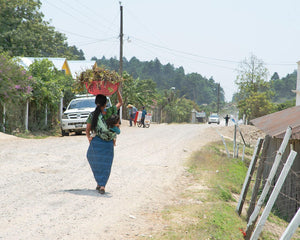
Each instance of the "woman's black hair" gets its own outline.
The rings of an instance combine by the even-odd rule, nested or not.
[[[106,106],[107,99],[106,96],[102,95],[103,94],[98,94],[95,99],[95,104],[97,105],[93,113],[92,117],[91,130],[94,131],[95,131],[97,125],[99,114],[100,116],[101,111],[101,107]]]
[[[109,128],[113,128],[115,124],[117,124],[120,119],[121,118],[117,115],[115,114],[114,113],[111,117],[106,120],[107,127]]]

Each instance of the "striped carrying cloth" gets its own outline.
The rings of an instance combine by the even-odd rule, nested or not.
[[[110,175],[114,154],[114,145],[112,140],[110,141],[106,141],[101,139],[101,138],[97,136],[92,139],[87,152],[87,158],[93,173],[94,177],[96,181],[99,186],[103,186],[105,187]]]

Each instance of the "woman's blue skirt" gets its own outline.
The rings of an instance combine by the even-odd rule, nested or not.
[[[113,141],[105,141],[100,138],[101,137],[95,136],[92,140],[88,149],[87,154],[87,158],[93,173],[94,177],[96,181],[99,186],[106,186],[106,184],[109,178],[114,155],[114,146]]]

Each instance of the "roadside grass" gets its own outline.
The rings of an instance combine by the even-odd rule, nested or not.
[[[30,132],[32,131],[28,131],[20,133],[15,133],[14,135],[21,138],[30,139],[44,139],[51,136],[55,136],[56,137],[61,136],[60,128],[58,127],[55,128],[51,130],[37,131]]]
[[[170,239],[174,240],[189,239],[206,240],[210,239],[219,240],[239,240],[244,238],[241,229],[245,231],[247,223],[244,212],[240,218],[237,214],[235,210],[237,202],[247,170],[247,166],[251,157],[253,150],[247,147],[247,161],[245,163],[238,159],[227,158],[224,146],[222,142],[217,142],[204,147],[201,151],[195,152],[190,158],[187,164],[189,176],[189,183],[172,205],[166,207],[161,214],[163,223],[165,227],[163,231],[152,235],[151,239],[163,240]],[[278,239],[284,231],[287,225],[285,221],[271,213],[260,239],[265,240]],[[299,239],[300,231],[298,231],[292,239]],[[251,193],[250,190],[246,199],[250,199]]]

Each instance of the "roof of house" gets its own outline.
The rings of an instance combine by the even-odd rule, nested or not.
[[[288,126],[292,127],[292,134],[291,138],[294,139],[300,139],[300,106],[296,106],[281,111],[270,114],[251,120],[252,125],[253,124],[267,134],[273,137],[279,138],[283,138],[285,134],[285,132],[288,127]]]
[[[76,78],[76,75],[80,74],[81,72],[87,70],[85,69],[90,69],[95,65],[96,61],[82,60],[68,60],[68,64],[72,74],[73,78]]]
[[[26,68],[28,68],[34,61],[35,60],[40,60],[47,59],[53,63],[55,67],[59,70],[62,70],[62,68],[66,60],[66,58],[60,58],[42,57],[19,57],[20,61],[19,64]]]

